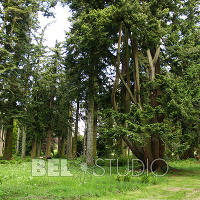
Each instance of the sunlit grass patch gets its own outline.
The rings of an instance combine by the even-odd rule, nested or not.
[[[116,168],[113,168],[111,176],[110,173],[110,168],[104,165],[105,171],[104,176],[95,177],[92,173],[91,169],[90,174],[83,183],[80,176],[81,172],[78,163],[74,164],[72,170],[73,177],[50,177],[46,176],[42,177],[31,177],[31,162],[15,162],[0,164],[0,199],[10,199],[14,200],[23,199],[57,199],[95,199],[99,197],[101,199],[141,199],[152,199],[156,200],[160,198],[163,199],[183,199],[190,195],[193,199],[198,198],[200,185],[199,180],[200,174],[199,163],[193,160],[188,161],[170,162],[170,164],[173,168],[178,169],[177,175],[175,171],[164,177],[155,177],[152,173],[146,174],[146,173],[139,177],[133,177],[130,172],[128,176],[124,177],[117,174]],[[95,173],[100,174],[102,173],[101,168],[95,169]],[[119,170],[121,173],[126,171],[126,167],[120,167]]]

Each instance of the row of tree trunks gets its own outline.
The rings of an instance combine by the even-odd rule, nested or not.
[[[77,102],[76,116],[75,127],[75,134],[73,139],[72,136],[72,113],[68,107],[68,111],[69,109],[68,116],[69,118],[67,123],[67,127],[65,130],[64,128],[60,137],[58,137],[58,152],[59,156],[64,158],[65,157],[69,159],[76,158],[77,154],[77,144],[78,128],[79,114],[80,104],[78,99]],[[51,157],[52,143],[53,138],[52,137],[53,133],[51,128],[49,127],[47,134],[46,143],[46,157]]]
[[[73,153],[75,154],[74,158],[76,158],[77,154],[77,140],[78,130],[79,110],[79,101],[77,101],[76,121],[75,128],[75,139],[76,143],[72,144],[72,131],[70,126],[67,130],[67,138],[63,137],[62,136],[61,145],[61,156],[63,157],[66,155],[67,158],[72,159],[73,157]],[[10,124],[6,130],[5,139],[5,144],[4,157],[3,154],[3,128],[1,129],[0,142],[0,152],[4,159],[8,160],[12,158],[12,149],[13,119],[12,121],[11,119]],[[41,153],[41,146],[42,144],[40,139],[35,135],[33,138],[32,142],[32,146],[31,157],[33,158],[40,157]],[[49,127],[47,135],[46,146],[46,156],[51,156],[52,140],[52,131],[50,127]],[[24,126],[21,130],[22,130],[22,148],[21,157],[25,159],[26,153],[26,129]],[[19,152],[20,134],[20,128],[18,128],[16,150],[17,155]],[[97,134],[97,117],[94,117],[94,128],[93,132],[95,138],[96,132]],[[96,143],[94,139],[93,151],[94,153],[94,157],[96,154]],[[72,146],[75,148],[72,152]]]

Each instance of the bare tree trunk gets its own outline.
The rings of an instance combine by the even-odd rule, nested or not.
[[[69,118],[68,125],[67,140],[67,150],[66,148],[67,153],[67,157],[68,159],[72,159],[72,111],[70,110],[70,106],[69,109]]]
[[[94,123],[93,127],[94,137],[93,141],[94,139],[94,151],[93,149],[94,153],[93,151],[94,155],[94,159],[97,155],[97,113],[98,107],[97,109],[97,105],[95,102],[94,109]]]
[[[9,125],[6,130],[5,141],[5,146],[3,156],[3,160],[11,160],[12,158],[12,148],[13,132],[13,120],[12,118],[9,122]]]
[[[2,127],[0,131],[0,157],[4,156],[3,155],[4,139],[4,128],[2,124]]]
[[[79,117],[79,108],[80,106],[79,99],[77,99],[76,115],[75,128],[75,129],[73,141],[73,158],[76,159],[77,157],[77,145],[78,131]]]
[[[17,139],[16,146],[16,155],[18,155],[19,151],[19,147],[20,133],[20,128],[18,127]]]
[[[27,128],[23,127],[23,131],[22,135],[23,133],[22,138],[22,152],[21,157],[24,158],[25,158],[26,154],[26,129]]]
[[[94,163],[94,99],[93,92],[89,91],[88,104],[88,125],[87,140],[87,144],[86,157],[86,161],[88,165],[93,165]]]

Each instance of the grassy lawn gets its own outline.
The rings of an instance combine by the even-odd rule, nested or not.
[[[176,169],[174,170],[164,177],[160,177],[158,178],[151,175],[148,177],[145,175],[138,177],[133,177],[129,176],[126,180],[118,176],[115,170],[112,171],[112,177],[109,173],[109,167],[105,167],[106,173],[103,177],[95,177],[87,173],[87,176],[80,172],[79,163],[74,164],[70,171],[75,175],[72,177],[31,177],[31,162],[15,162],[0,164],[0,199],[2,200],[6,199],[13,200],[37,200],[44,199],[48,200],[81,199],[131,199],[135,200],[150,199],[155,200],[159,199],[174,200],[182,199],[195,200],[200,199],[200,164],[196,161],[189,160],[185,161],[170,162],[170,166]]]
[[[162,181],[155,185],[151,185],[149,184],[145,186],[143,185],[137,190],[125,192],[126,193],[116,194],[110,194],[104,197],[100,198],[101,199],[114,199],[120,199],[127,200],[131,199],[136,200],[160,200],[200,200],[200,162],[192,161],[180,161],[176,162],[171,162],[170,165],[177,169],[167,175]],[[90,198],[93,199],[98,199],[96,198]]]

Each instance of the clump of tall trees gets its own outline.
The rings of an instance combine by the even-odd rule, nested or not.
[[[38,27],[38,20],[37,15],[39,11],[48,16],[52,15],[50,9],[56,5],[56,1],[37,2],[27,1],[14,2],[9,0],[1,3],[1,10],[0,19],[2,23],[0,30],[1,44],[0,49],[0,90],[0,123],[1,127],[0,142],[0,154],[3,154],[3,159],[12,159],[12,152],[19,154],[19,145],[22,157],[29,154],[34,158],[43,154],[47,157],[52,156],[56,149],[58,156],[70,159],[79,157],[78,152],[86,158],[86,163],[93,166],[95,157],[102,156],[127,156],[131,152],[134,156],[143,161],[146,166],[156,159],[169,157],[175,155],[181,159],[192,157],[199,151],[199,135],[200,127],[199,122],[200,78],[199,55],[200,51],[199,36],[199,1],[158,1],[123,0],[119,1],[83,1],[71,0],[62,1],[63,6],[69,6],[72,11],[71,29],[66,35],[66,41],[62,44],[56,43],[53,49],[46,48],[43,44],[45,30],[41,31]],[[84,136],[80,136],[80,120],[85,123],[85,130],[81,130]],[[163,162],[156,162],[154,170],[163,168]]]
[[[199,71],[197,55],[199,51],[199,29],[198,25],[199,1],[192,1],[188,2],[182,1],[130,1],[107,1],[89,2],[84,1],[68,1],[69,6],[73,10],[72,27],[67,39],[68,58],[69,62],[74,62],[73,66],[77,74],[77,69],[81,70],[79,77],[85,76],[82,82],[86,85],[86,100],[88,108],[87,157],[87,162],[92,165],[93,161],[95,148],[90,148],[96,139],[96,126],[94,118],[98,116],[99,133],[98,137],[110,141],[115,144],[119,154],[126,155],[128,147],[136,157],[143,161],[146,165],[156,159],[165,157],[166,149],[185,158],[192,156],[199,143]],[[196,75],[195,81],[188,83],[191,78],[191,69]],[[162,168],[163,162],[157,162],[155,169]],[[189,156],[188,152],[193,152]]]

